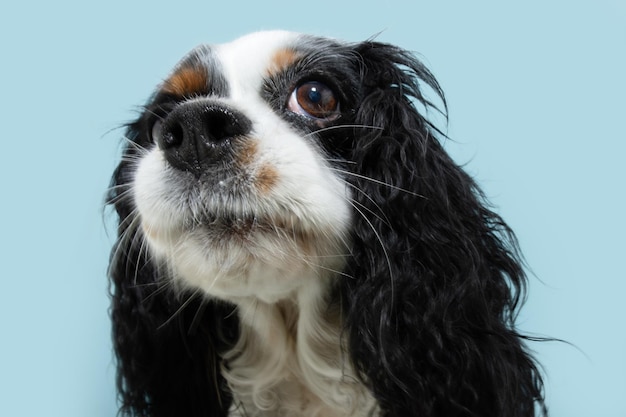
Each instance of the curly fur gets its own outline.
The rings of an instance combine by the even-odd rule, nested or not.
[[[307,36],[308,53],[302,66],[322,66],[328,61],[350,76],[340,126],[345,128],[314,129],[299,125],[296,130],[314,138],[333,172],[347,185],[352,213],[348,234],[341,239],[349,247],[337,271],[328,268],[320,282],[286,301],[277,302],[224,299],[176,282],[173,267],[155,255],[146,242],[132,193],[137,165],[151,146],[149,135],[150,108],[128,127],[128,143],[112,181],[108,199],[119,215],[118,239],[111,256],[113,342],[118,360],[118,385],[122,416],[211,416],[244,415],[251,410],[236,410],[244,395],[259,395],[257,406],[278,383],[287,366],[316,395],[330,394],[338,387],[349,392],[349,401],[366,404],[369,411],[385,417],[423,416],[428,417],[528,417],[546,413],[540,372],[514,322],[525,293],[526,281],[515,236],[503,220],[491,210],[475,181],[446,154],[439,140],[443,135],[415,108],[435,109],[423,94],[425,85],[445,100],[434,76],[411,54],[392,45],[371,41],[351,45]],[[286,353],[294,343],[294,363],[283,364],[281,357],[270,355],[272,343],[286,345],[276,351]],[[280,103],[285,99],[277,93],[266,100]],[[284,338],[269,332],[272,328],[284,333]],[[337,387],[325,388],[327,381],[336,381]],[[285,396],[289,389],[280,387],[279,394]],[[368,395],[376,401],[373,409]],[[246,381],[254,386],[246,391]]]

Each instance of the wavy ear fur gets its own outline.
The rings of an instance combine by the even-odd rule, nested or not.
[[[363,379],[369,382],[385,416],[425,416],[526,417],[545,412],[541,375],[514,325],[517,310],[523,298],[526,282],[514,235],[501,218],[489,209],[478,186],[446,153],[437,138],[439,132],[414,108],[415,101],[428,109],[434,107],[422,96],[422,85],[428,86],[445,101],[437,83],[431,74],[408,53],[390,45],[367,41],[356,48],[362,62],[363,85],[367,88],[356,118],[356,124],[380,129],[365,128],[358,134],[351,158],[356,175],[350,179],[354,189],[355,224],[353,234],[353,256],[348,265],[349,278],[342,280],[340,289],[347,314],[345,326],[350,337],[350,354]]]
[[[127,136],[130,141],[125,150],[123,159],[114,175],[108,202],[114,205],[120,219],[117,242],[112,253],[109,272],[112,282],[112,305],[113,339],[118,361],[118,389],[121,405],[120,414],[125,416],[176,417],[226,416],[232,399],[220,372],[221,360],[219,353],[236,338],[238,326],[232,306],[187,294],[176,293],[169,288],[165,273],[149,257],[135,217],[135,208],[129,195],[134,161],[148,142],[142,135],[140,120],[128,128]]]

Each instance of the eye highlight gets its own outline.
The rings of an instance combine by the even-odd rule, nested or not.
[[[301,84],[296,87],[291,94],[286,107],[289,111],[314,119],[334,120],[339,117],[339,102],[333,90],[323,83],[316,81],[309,81]]]

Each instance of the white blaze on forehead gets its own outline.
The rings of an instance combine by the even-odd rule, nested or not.
[[[272,61],[277,51],[289,46],[300,35],[296,33],[283,31],[267,31],[254,33],[240,38],[232,42],[215,46],[215,52],[219,59],[225,77],[229,85],[230,98],[236,99],[248,96],[252,93],[258,93],[267,74],[267,70],[272,66]]]

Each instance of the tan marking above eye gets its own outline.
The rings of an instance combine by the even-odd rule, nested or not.
[[[270,61],[270,64],[268,68],[268,75],[273,75],[293,65],[300,57],[294,50],[290,49],[281,49],[274,53]]]
[[[200,66],[188,66],[179,69],[169,78],[163,83],[163,92],[177,95],[182,97],[189,96],[206,91],[208,87],[208,77],[207,68]]]

